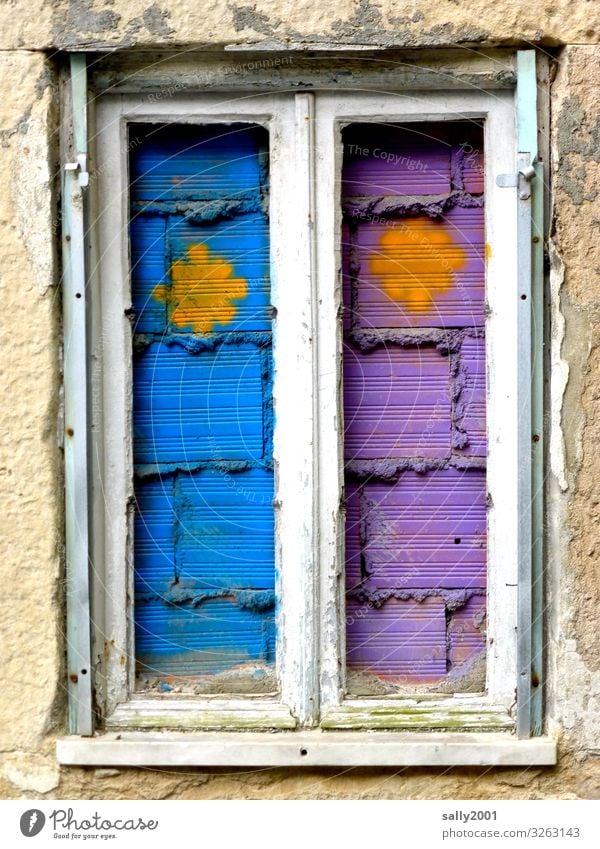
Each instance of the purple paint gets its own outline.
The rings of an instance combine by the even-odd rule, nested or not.
[[[402,473],[397,483],[376,482],[366,483],[351,492],[346,514],[346,577],[348,591],[360,586],[375,589],[436,589],[486,588],[486,500],[485,473],[477,470],[465,471],[449,468],[422,474],[410,471]]]
[[[421,195],[442,193],[450,190],[450,149],[447,126],[440,124],[421,124],[400,128],[387,125],[362,124],[349,127],[344,132],[345,156],[342,183],[342,193],[344,197],[398,195]]]
[[[378,608],[349,599],[346,607],[348,664],[355,670],[408,679],[418,678],[422,680],[439,678],[446,673],[446,632],[445,607],[441,600],[430,598],[421,603],[391,599]]]
[[[420,457],[449,456],[451,415],[449,392],[449,360],[432,347],[415,347],[405,348],[394,345],[385,345],[365,354],[348,345],[344,353],[344,408],[347,414],[345,421],[345,456],[347,460],[401,457]]]
[[[344,308],[344,402],[346,478],[346,516],[347,660],[350,691],[359,694],[401,685],[443,686],[445,692],[483,688],[482,660],[485,656],[486,526],[486,469],[456,467],[483,463],[486,455],[485,386],[485,266],[482,128],[468,121],[442,125],[416,124],[408,128],[358,124],[344,130],[342,269]]]

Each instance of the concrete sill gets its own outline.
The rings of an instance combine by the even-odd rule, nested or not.
[[[375,766],[452,766],[456,765],[509,766],[551,766],[557,763],[556,742],[547,736],[521,740],[508,733],[434,733],[369,731],[365,732],[326,732],[315,730],[311,731],[251,732],[133,732],[109,733],[91,738],[68,736],[57,741],[57,759],[60,764],[78,766],[215,766],[265,767],[272,766],[312,767]]]

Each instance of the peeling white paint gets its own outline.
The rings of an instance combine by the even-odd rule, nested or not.
[[[559,484],[561,491],[565,492],[568,488],[566,473],[565,448],[562,426],[562,405],[569,377],[569,365],[561,356],[562,346],[565,334],[565,319],[561,310],[560,299],[561,290],[564,279],[564,264],[553,242],[549,240],[550,269],[551,329],[550,354],[550,441],[549,452],[551,469]]]

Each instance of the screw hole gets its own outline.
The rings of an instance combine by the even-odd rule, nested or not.
[[[535,443],[539,442],[540,436],[536,434],[534,434],[532,438],[533,442]]]
[[[76,293],[76,298],[79,299],[81,298],[81,293],[77,292],[79,293]]]
[[[69,427],[66,430],[67,436],[72,437],[74,436],[74,432],[73,428]]]
[[[83,675],[87,674],[87,669],[82,669],[81,672],[82,676]]]
[[[308,750],[305,748],[301,748],[300,751],[301,756],[307,756],[308,754]]]
[[[521,300],[525,300],[527,299],[527,295],[526,294],[522,294],[521,296]]]
[[[455,538],[454,539],[454,544],[458,544],[457,545],[461,543],[461,538],[457,537]]]

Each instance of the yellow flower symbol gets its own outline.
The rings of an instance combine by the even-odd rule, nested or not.
[[[372,253],[369,262],[369,270],[373,276],[378,277],[384,290],[391,300],[404,303],[409,311],[422,312],[430,308],[436,296],[449,290],[453,282],[454,272],[463,268],[468,260],[465,249],[456,243],[444,225],[425,217],[416,217],[407,219],[387,228],[380,239],[376,251]]]
[[[226,325],[232,322],[239,308],[232,302],[244,299],[248,291],[248,282],[246,278],[237,278],[233,276],[233,266],[220,256],[211,256],[206,244],[199,244],[188,247],[186,259],[175,260],[170,269],[171,285],[158,285],[153,292],[153,297],[162,302],[167,303],[171,324],[179,328],[190,328],[199,333],[210,333],[216,325]]]

